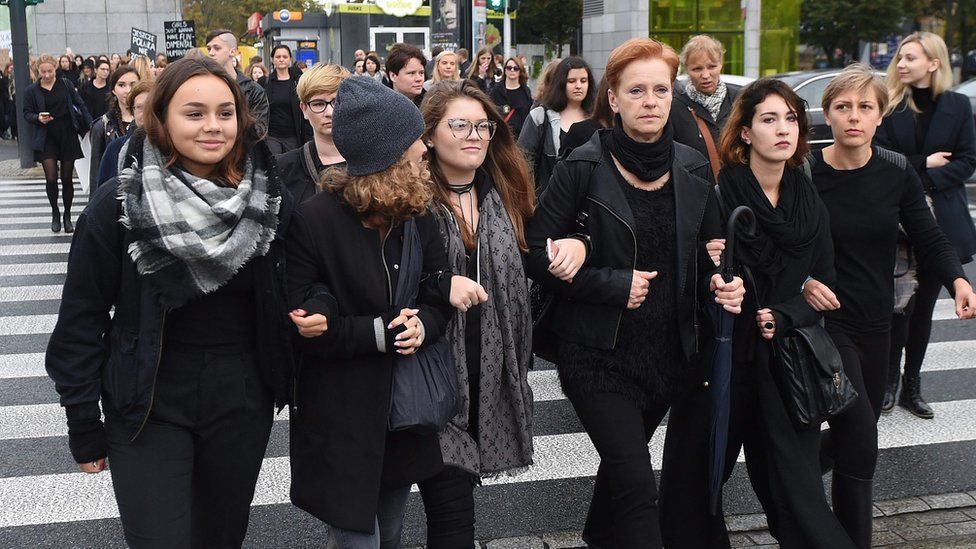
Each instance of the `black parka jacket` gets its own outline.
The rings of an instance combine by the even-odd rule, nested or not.
[[[152,287],[143,280],[126,250],[130,241],[128,232],[119,221],[120,209],[117,197],[118,178],[113,178],[100,187],[78,219],[68,260],[68,267],[58,319],[47,348],[46,367],[69,417],[90,419],[99,417],[98,404],[125,424],[132,439],[137,437],[150,414],[157,367],[161,359],[165,311]],[[251,259],[255,271],[256,335],[255,349],[263,379],[273,389],[279,408],[287,404],[292,366],[292,340],[295,330],[287,315],[284,282],[284,240],[293,208],[292,198],[274,176],[273,158],[264,143],[258,143],[251,156],[256,168],[268,172],[269,193],[281,193],[282,199],[275,239],[266,255]],[[132,159],[141,165],[143,131],[133,135],[128,151],[138,151]]]
[[[617,329],[630,295],[636,252],[636,238],[632,213],[601,142],[601,136],[610,130],[600,130],[584,145],[576,149],[557,165],[547,190],[543,193],[527,232],[528,246],[527,266],[529,277],[557,293],[553,331],[562,338],[599,349],[613,349],[617,342]],[[674,186],[677,236],[676,249],[676,289],[679,333],[683,354],[691,361],[704,346],[700,316],[712,274],[717,272],[704,247],[708,240],[721,237],[721,213],[710,182],[711,174],[707,160],[691,148],[676,142],[671,179]],[[592,250],[570,284],[559,280],[549,272],[545,240],[582,231],[590,236]]]

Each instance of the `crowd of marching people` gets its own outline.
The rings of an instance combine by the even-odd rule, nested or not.
[[[395,44],[382,63],[374,52],[357,51],[354,66],[299,65],[285,44],[240,71],[235,35],[221,28],[208,34],[205,48],[174,62],[41,56],[24,104],[24,119],[35,126],[32,148],[44,170],[54,231],[74,232],[58,319],[45,360],[66,413],[71,456],[87,474],[109,469],[129,547],[240,547],[246,536],[250,506],[275,415],[289,410],[291,502],[329,526],[329,543],[341,549],[399,548],[407,496],[417,484],[427,519],[427,548],[471,548],[476,536],[474,491],[486,477],[518,474],[533,465],[533,397],[527,374],[537,359],[554,362],[564,392],[601,458],[582,537],[593,548],[730,548],[721,490],[743,449],[750,480],[781,548],[869,549],[879,416],[898,403],[922,418],[934,415],[921,396],[919,373],[938,292],[948,289],[960,319],[976,318],[976,295],[962,268],[976,252],[964,181],[976,168],[976,134],[969,102],[951,92],[947,48],[937,35],[917,32],[903,39],[883,81],[861,64],[848,66],[825,88],[822,105],[807,105],[783,82],[764,78],[737,89],[722,82],[723,45],[710,36],[693,36],[680,52],[652,39],[632,39],[613,49],[600,82],[580,56],[548,64],[532,93],[524,58],[495,56],[492,50],[435,52],[431,60],[413,45]],[[75,223],[71,215],[73,163],[84,156],[76,136],[90,134],[90,201]],[[835,140],[823,150],[809,150],[807,108],[822,107]],[[670,410],[659,488],[647,444]],[[911,248],[917,274],[897,281],[899,251]],[[832,506],[821,478],[832,477]]]

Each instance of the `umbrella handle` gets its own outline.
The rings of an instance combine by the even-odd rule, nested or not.
[[[728,220],[726,230],[726,245],[721,257],[721,262],[723,278],[726,282],[731,281],[734,274],[733,263],[736,238],[736,229],[740,222],[745,223],[745,233],[750,236],[755,236],[757,224],[755,214],[748,206],[740,205],[733,210]]]

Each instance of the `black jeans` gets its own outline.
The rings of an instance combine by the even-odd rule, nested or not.
[[[451,466],[446,466],[435,476],[419,483],[419,490],[423,500],[427,523],[426,548],[431,549],[449,549],[470,548],[474,546],[475,528],[475,515],[473,489],[478,479],[473,475],[461,469]]]
[[[253,354],[228,349],[223,351],[178,349],[168,346],[163,350],[157,378],[152,413],[141,434],[133,441],[115,416],[106,413],[106,427],[109,443],[108,460],[127,544],[134,549],[171,547],[216,548],[240,548],[246,535],[250,505],[273,422],[273,395],[259,375]]]
[[[584,542],[601,549],[658,548],[662,547],[658,513],[658,495],[648,447],[648,443],[667,411],[667,405],[662,405],[649,410],[642,410],[628,398],[615,393],[596,393],[569,397],[572,404],[601,459],[594,485],[594,490],[583,533]]]
[[[942,285],[937,275],[920,267],[917,275],[918,285],[916,292],[902,314],[893,314],[889,363],[892,377],[896,378],[901,369],[902,349],[904,349],[905,359],[904,373],[907,378],[919,377],[929,341],[932,327],[932,316]]]

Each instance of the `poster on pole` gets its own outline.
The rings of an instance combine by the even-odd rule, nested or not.
[[[487,0],[472,0],[472,42],[475,53],[479,49],[487,44],[486,38],[487,30]]]
[[[145,56],[151,58],[155,57],[156,47],[156,35],[150,32],[132,27],[131,30],[131,42],[130,49],[133,54]]]
[[[446,50],[455,51],[460,47],[460,30],[458,4],[459,0],[430,0],[431,14],[431,47],[440,46]]]
[[[190,50],[196,47],[195,36],[195,24],[193,20],[164,21],[164,30],[165,50],[168,62],[173,62],[181,58]]]

